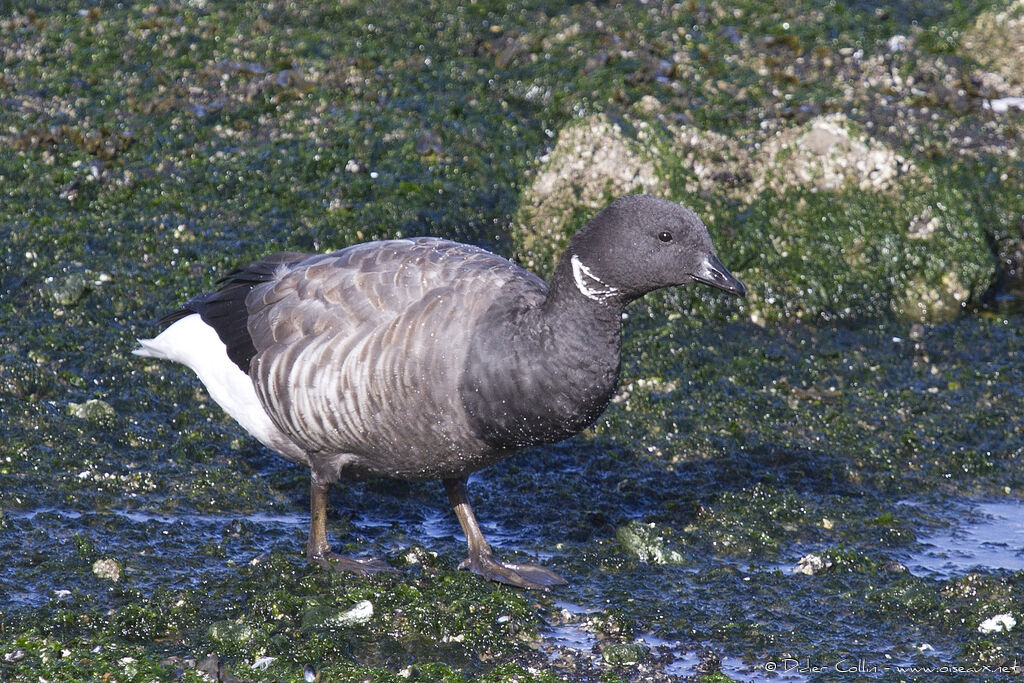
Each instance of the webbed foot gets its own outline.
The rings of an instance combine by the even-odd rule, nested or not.
[[[459,569],[469,569],[475,573],[487,579],[527,589],[547,590],[551,586],[568,584],[566,580],[559,575],[541,566],[528,564],[503,564],[490,554],[467,558],[459,565]]]
[[[557,574],[541,566],[526,564],[504,564],[494,558],[493,554],[481,531],[466,496],[465,485],[465,478],[443,480],[451,504],[466,537],[470,555],[458,568],[468,568],[475,573],[485,578],[521,588],[546,590],[551,586],[567,584],[566,580]]]

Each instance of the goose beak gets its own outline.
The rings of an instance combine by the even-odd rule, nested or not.
[[[698,271],[692,275],[694,280],[723,290],[729,293],[739,296],[745,296],[745,286],[728,271],[715,255],[709,255],[704,261]]]

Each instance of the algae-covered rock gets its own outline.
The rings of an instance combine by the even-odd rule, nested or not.
[[[613,199],[626,193],[637,192],[664,195],[667,191],[666,184],[658,177],[651,150],[643,141],[645,122],[614,121],[604,113],[572,122],[559,132],[555,147],[540,160],[541,164],[523,195],[513,228],[516,245],[525,266],[546,273],[553,265],[554,259],[565,247],[572,232]]]
[[[71,416],[86,420],[95,423],[107,423],[113,420],[116,416],[116,411],[106,402],[99,399],[91,399],[82,404],[70,402],[66,405],[66,413]]]
[[[867,595],[867,600],[876,605],[884,613],[904,618],[909,616],[928,615],[940,611],[942,607],[942,599],[938,592],[925,582],[916,577],[900,578],[884,587],[871,591]]]
[[[409,566],[418,565],[426,567],[432,567],[437,564],[438,554],[423,547],[418,545],[413,545],[396,556],[393,561],[395,565],[404,566]]]
[[[879,564],[868,555],[846,546],[831,547],[817,556],[824,564],[824,572],[843,572],[874,573],[880,569],[901,574],[901,570],[897,564]],[[907,571],[903,567],[902,572]]]
[[[698,683],[734,683],[735,680],[719,670],[713,673],[702,675],[697,679]]]
[[[998,245],[1009,241],[1007,227],[991,223],[1002,218],[978,213],[991,203],[985,196],[968,197],[962,189],[971,169],[922,167],[864,131],[842,113],[816,117],[805,124],[773,134],[761,144],[745,145],[721,135],[667,121],[662,113],[647,106],[617,121],[604,114],[569,123],[523,194],[514,227],[517,252],[526,266],[546,274],[574,231],[614,197],[634,190],[663,194],[695,207],[709,226],[722,259],[747,286],[749,294],[743,302],[724,301],[694,287],[676,295],[690,301],[705,300],[703,313],[740,314],[761,325],[795,319],[827,321],[892,315],[914,322],[934,323],[951,320],[982,296],[995,280],[997,266],[990,241]]]
[[[650,655],[650,650],[648,646],[641,642],[634,642],[632,643],[615,643],[607,645],[601,652],[602,658],[605,663],[615,666],[634,666],[645,660]]]
[[[813,540],[819,517],[807,500],[789,491],[760,482],[751,487],[740,490],[723,492],[715,502],[700,507],[695,522],[685,530],[694,536],[694,541],[708,543],[717,554],[740,557],[775,557],[787,541],[795,539],[805,542]]]
[[[811,188],[819,190],[838,190],[851,186],[866,191],[886,191],[893,187],[898,178],[913,169],[911,163],[886,145],[854,130],[852,125],[844,114],[838,113],[815,118],[799,128],[784,131],[766,142],[759,157],[759,165],[751,187],[755,192],[768,187],[779,194],[791,187]]]
[[[970,297],[971,291],[958,277],[955,272],[947,272],[942,275],[939,283],[933,283],[922,277],[909,276],[903,289],[893,301],[894,310],[905,319],[917,322],[939,322],[951,320],[959,314]]]
[[[738,253],[732,259],[747,266],[738,273],[750,293],[743,305],[750,320],[761,325],[790,319],[821,320],[884,316],[892,312],[909,321],[933,323],[950,320],[988,290],[997,269],[975,201],[962,193],[949,173],[938,169],[926,174],[884,145],[854,131],[844,117],[835,115],[814,120],[805,127],[779,135],[766,145],[752,186],[761,190],[736,216],[740,236],[730,246]]]
[[[787,320],[831,320],[895,315],[908,321],[932,323],[951,320],[970,302],[978,301],[994,280],[997,265],[971,201],[939,178],[892,193],[865,192],[852,187],[839,192],[819,192],[795,188],[780,196],[768,192],[735,218],[741,237],[732,244],[735,262],[749,264],[737,273],[749,290],[743,305],[746,316],[757,324],[772,324]]]
[[[58,276],[50,276],[45,279],[42,290],[45,297],[59,306],[68,307],[76,305],[87,295],[91,288],[89,281],[83,273],[73,272]]]
[[[896,263],[899,267],[890,277],[893,287],[891,309],[903,319],[915,322],[934,323],[952,320],[971,302],[977,302],[995,280],[997,267],[996,257],[986,235],[995,230],[980,213],[977,200],[965,194],[950,179],[939,176],[932,184],[905,192],[895,214],[904,229],[897,233],[903,256]]]
[[[666,541],[654,523],[646,524],[634,521],[616,530],[616,537],[625,550],[641,561],[653,564],[677,564],[684,561],[683,555],[676,551],[666,547]]]
[[[252,640],[254,633],[252,627],[243,622],[231,620],[223,620],[212,623],[208,630],[208,634],[211,640],[222,644],[239,645],[244,645]]]

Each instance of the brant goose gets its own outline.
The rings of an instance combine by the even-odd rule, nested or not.
[[[614,201],[573,236],[549,283],[501,257],[474,246],[428,237],[362,243],[327,254],[278,253],[227,274],[216,291],[199,294],[160,322],[172,324],[154,339],[141,340],[137,355],[176,361],[192,368],[217,403],[259,441],[282,456],[311,469],[311,522],[306,550],[308,558],[327,567],[363,572],[387,569],[383,562],[342,557],[330,552],[325,523],[328,488],[339,478],[380,476],[411,480],[441,479],[468,543],[469,558],[460,565],[492,580],[526,588],[542,588],[566,581],[542,566],[500,563],[484,538],[466,496],[466,476],[527,446],[556,442],[575,434],[597,420],[612,396],[619,376],[622,310],[628,303],[655,289],[698,281],[742,297],[745,287],[719,262],[705,226],[693,211],[669,201],[646,195],[629,195]]]

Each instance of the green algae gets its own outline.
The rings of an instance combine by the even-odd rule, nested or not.
[[[604,661],[613,666],[626,667],[638,664],[649,656],[649,648],[642,643],[618,643],[607,646],[603,649],[601,654]]]
[[[1,26],[4,46],[0,224],[0,421],[0,680],[200,680],[210,670],[245,680],[301,680],[308,669],[323,680],[644,680],[661,659],[609,670],[578,651],[555,660],[546,630],[560,600],[583,606],[600,638],[621,648],[645,631],[679,643],[671,658],[704,645],[755,668],[787,654],[829,668],[844,658],[940,665],[1010,664],[1021,650],[1021,629],[982,635],[978,625],[998,613],[1022,614],[1022,572],[988,567],[948,578],[909,574],[906,566],[927,531],[959,521],[950,500],[1016,496],[1021,487],[1021,319],[1011,313],[964,317],[998,291],[999,263],[1019,238],[1021,162],[998,155],[945,159],[947,124],[885,139],[918,162],[922,174],[893,195],[798,190],[738,203],[728,178],[710,192],[683,192],[690,169],[667,164],[672,196],[695,207],[711,224],[722,257],[757,295],[739,303],[694,288],[656,296],[630,309],[622,391],[600,424],[575,441],[524,454],[481,474],[470,488],[478,512],[509,559],[539,554],[573,583],[551,596],[518,593],[455,570],[465,551],[438,485],[378,483],[337,486],[329,532],[341,551],[389,558],[397,574],[365,578],[327,574],[301,560],[308,478],[245,438],[180,368],[132,358],[133,337],[153,334],[156,319],[239,263],[281,248],[327,249],[378,237],[434,233],[514,253],[509,227],[530,172],[566,123],[583,115],[630,108],[647,94],[680,120],[742,139],[768,120],[794,121],[839,108],[841,49],[875,51],[896,32],[916,36],[919,48],[893,64],[926,84],[920,101],[950,126],[972,127],[987,117],[928,83],[936,52],[948,57],[960,33],[988,3],[902,3],[881,13],[861,3],[681,3],[667,7],[547,3],[396,4],[163,2],[145,4],[16,2]],[[888,318],[919,306],[951,264],[959,264],[941,315],[918,327]],[[833,569],[810,577],[789,571],[809,551],[827,557]],[[116,584],[95,574],[98,559],[121,566]],[[366,622],[339,619],[363,601],[374,606]],[[932,217],[939,243],[909,237],[910,225],[926,231]],[[621,530],[645,530],[644,545],[625,543]],[[71,407],[102,406],[93,420]],[[1007,144],[1020,139],[1007,118]],[[731,680],[719,671],[700,680]]]
[[[215,651],[222,665],[252,680],[273,680],[289,670],[300,672],[311,661],[324,676],[354,676],[352,663],[361,663],[365,670],[381,664],[419,666],[438,659],[471,666],[478,654],[499,661],[536,638],[536,615],[523,598],[504,589],[497,592],[466,575],[417,582],[418,588],[393,580],[357,581],[323,572],[274,555],[244,571],[230,585],[212,585],[203,590],[159,590],[144,598],[138,589],[124,585],[111,593],[113,608],[99,611],[71,596],[39,609],[33,616],[31,630],[15,639],[24,656],[5,669],[5,675],[16,678],[34,671],[72,677],[76,668],[67,666],[70,659],[84,666],[83,658],[98,672],[127,656],[137,660],[144,671],[136,678],[170,675],[178,660],[166,661],[179,651]],[[251,666],[260,657],[273,657],[278,662],[263,675]],[[238,615],[208,623],[208,618],[224,611]],[[338,618],[339,614],[351,613],[352,604],[360,608],[358,618]],[[237,596],[247,596],[247,605],[237,605]],[[367,602],[375,604],[371,613],[360,606]],[[380,641],[382,631],[391,634],[387,640]],[[339,612],[333,605],[347,606]]]
[[[664,537],[659,532],[654,524],[645,525],[634,521],[629,524],[619,528],[616,532],[616,538],[628,552],[636,556],[639,561],[656,564],[681,563],[684,559],[682,554],[675,550],[667,549]]]

